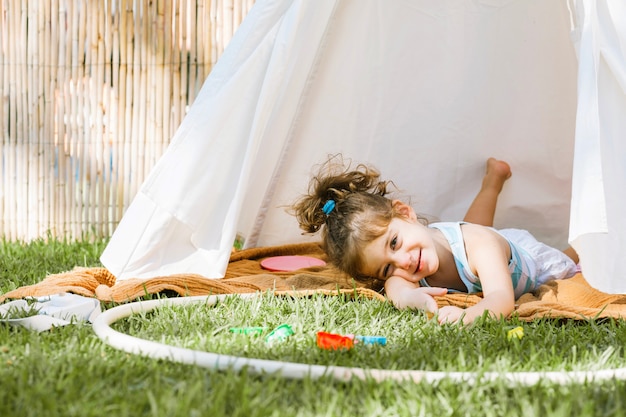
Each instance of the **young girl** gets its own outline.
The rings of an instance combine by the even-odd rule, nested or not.
[[[578,257],[571,247],[562,252],[537,241],[527,231],[516,229],[496,230],[492,228],[497,200],[505,182],[511,175],[510,166],[505,162],[489,157],[481,188],[462,222],[447,222],[427,224],[410,206],[400,201],[387,198],[389,182],[380,180],[380,173],[371,167],[361,164],[352,170],[330,160],[311,181],[308,193],[293,205],[292,209],[302,229],[309,234],[322,229],[323,244],[328,257],[339,269],[360,280],[372,278],[384,281],[386,295],[397,308],[416,308],[437,314],[439,322],[457,322],[470,323],[487,311],[494,317],[508,316],[514,309],[515,299],[550,280],[567,278],[576,274]],[[480,302],[466,309],[450,306],[438,308],[433,296],[443,295],[449,292],[482,293],[484,298]]]

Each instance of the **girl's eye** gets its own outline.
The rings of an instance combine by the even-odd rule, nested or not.
[[[383,278],[385,278],[385,280],[388,276],[389,271],[390,267],[390,265],[389,264],[385,265],[385,266],[383,270]]]
[[[394,236],[390,242],[390,247],[393,251],[394,250],[396,249],[397,241],[397,236]]]

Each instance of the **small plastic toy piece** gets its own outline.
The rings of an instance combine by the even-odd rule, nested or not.
[[[356,336],[356,340],[364,344],[375,345],[382,345],[382,346],[386,345],[387,341],[386,337],[380,336]]]
[[[514,338],[518,339],[522,339],[524,335],[524,331],[523,327],[519,326],[517,327],[512,329],[507,332],[507,338],[509,341],[513,339]]]
[[[350,349],[354,347],[354,342],[353,337],[319,331],[317,334],[317,344],[319,348],[326,349],[336,350],[343,349]]]
[[[277,342],[286,340],[287,338],[295,333],[289,324],[282,324],[276,328],[266,336],[265,341],[269,343]]]
[[[250,335],[259,335],[263,333],[267,328],[265,327],[240,327],[242,328],[233,327],[228,330],[232,333]]]

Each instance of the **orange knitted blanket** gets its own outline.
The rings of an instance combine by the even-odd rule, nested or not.
[[[102,301],[129,302],[146,295],[160,293],[188,296],[253,292],[271,290],[277,293],[306,294],[311,292],[331,294],[354,293],[385,301],[384,296],[363,284],[358,284],[331,265],[307,268],[291,272],[270,272],[260,267],[260,261],[266,257],[285,255],[300,255],[311,256],[326,260],[325,254],[318,243],[308,243],[256,248],[235,252],[231,256],[225,277],[217,279],[193,274],[177,274],[146,279],[117,280],[106,268],[76,268],[67,272],[47,276],[37,284],[21,287],[0,296],[0,304],[8,299],[49,295],[66,292],[97,298]],[[526,294],[519,299],[514,313],[523,320],[531,320],[542,317],[576,319],[613,317],[626,319],[626,294],[605,294],[591,287],[580,273],[572,278],[542,285],[536,292]],[[450,294],[437,298],[439,306],[450,305],[467,307],[480,301],[480,295]]]

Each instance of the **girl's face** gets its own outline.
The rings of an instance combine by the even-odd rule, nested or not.
[[[363,251],[364,263],[363,273],[368,276],[374,277],[385,280],[392,276],[397,276],[414,283],[435,273],[439,267],[439,260],[436,250],[435,243],[432,237],[431,230],[416,219],[415,214],[410,207],[407,216],[393,218],[384,234],[365,246]]]

